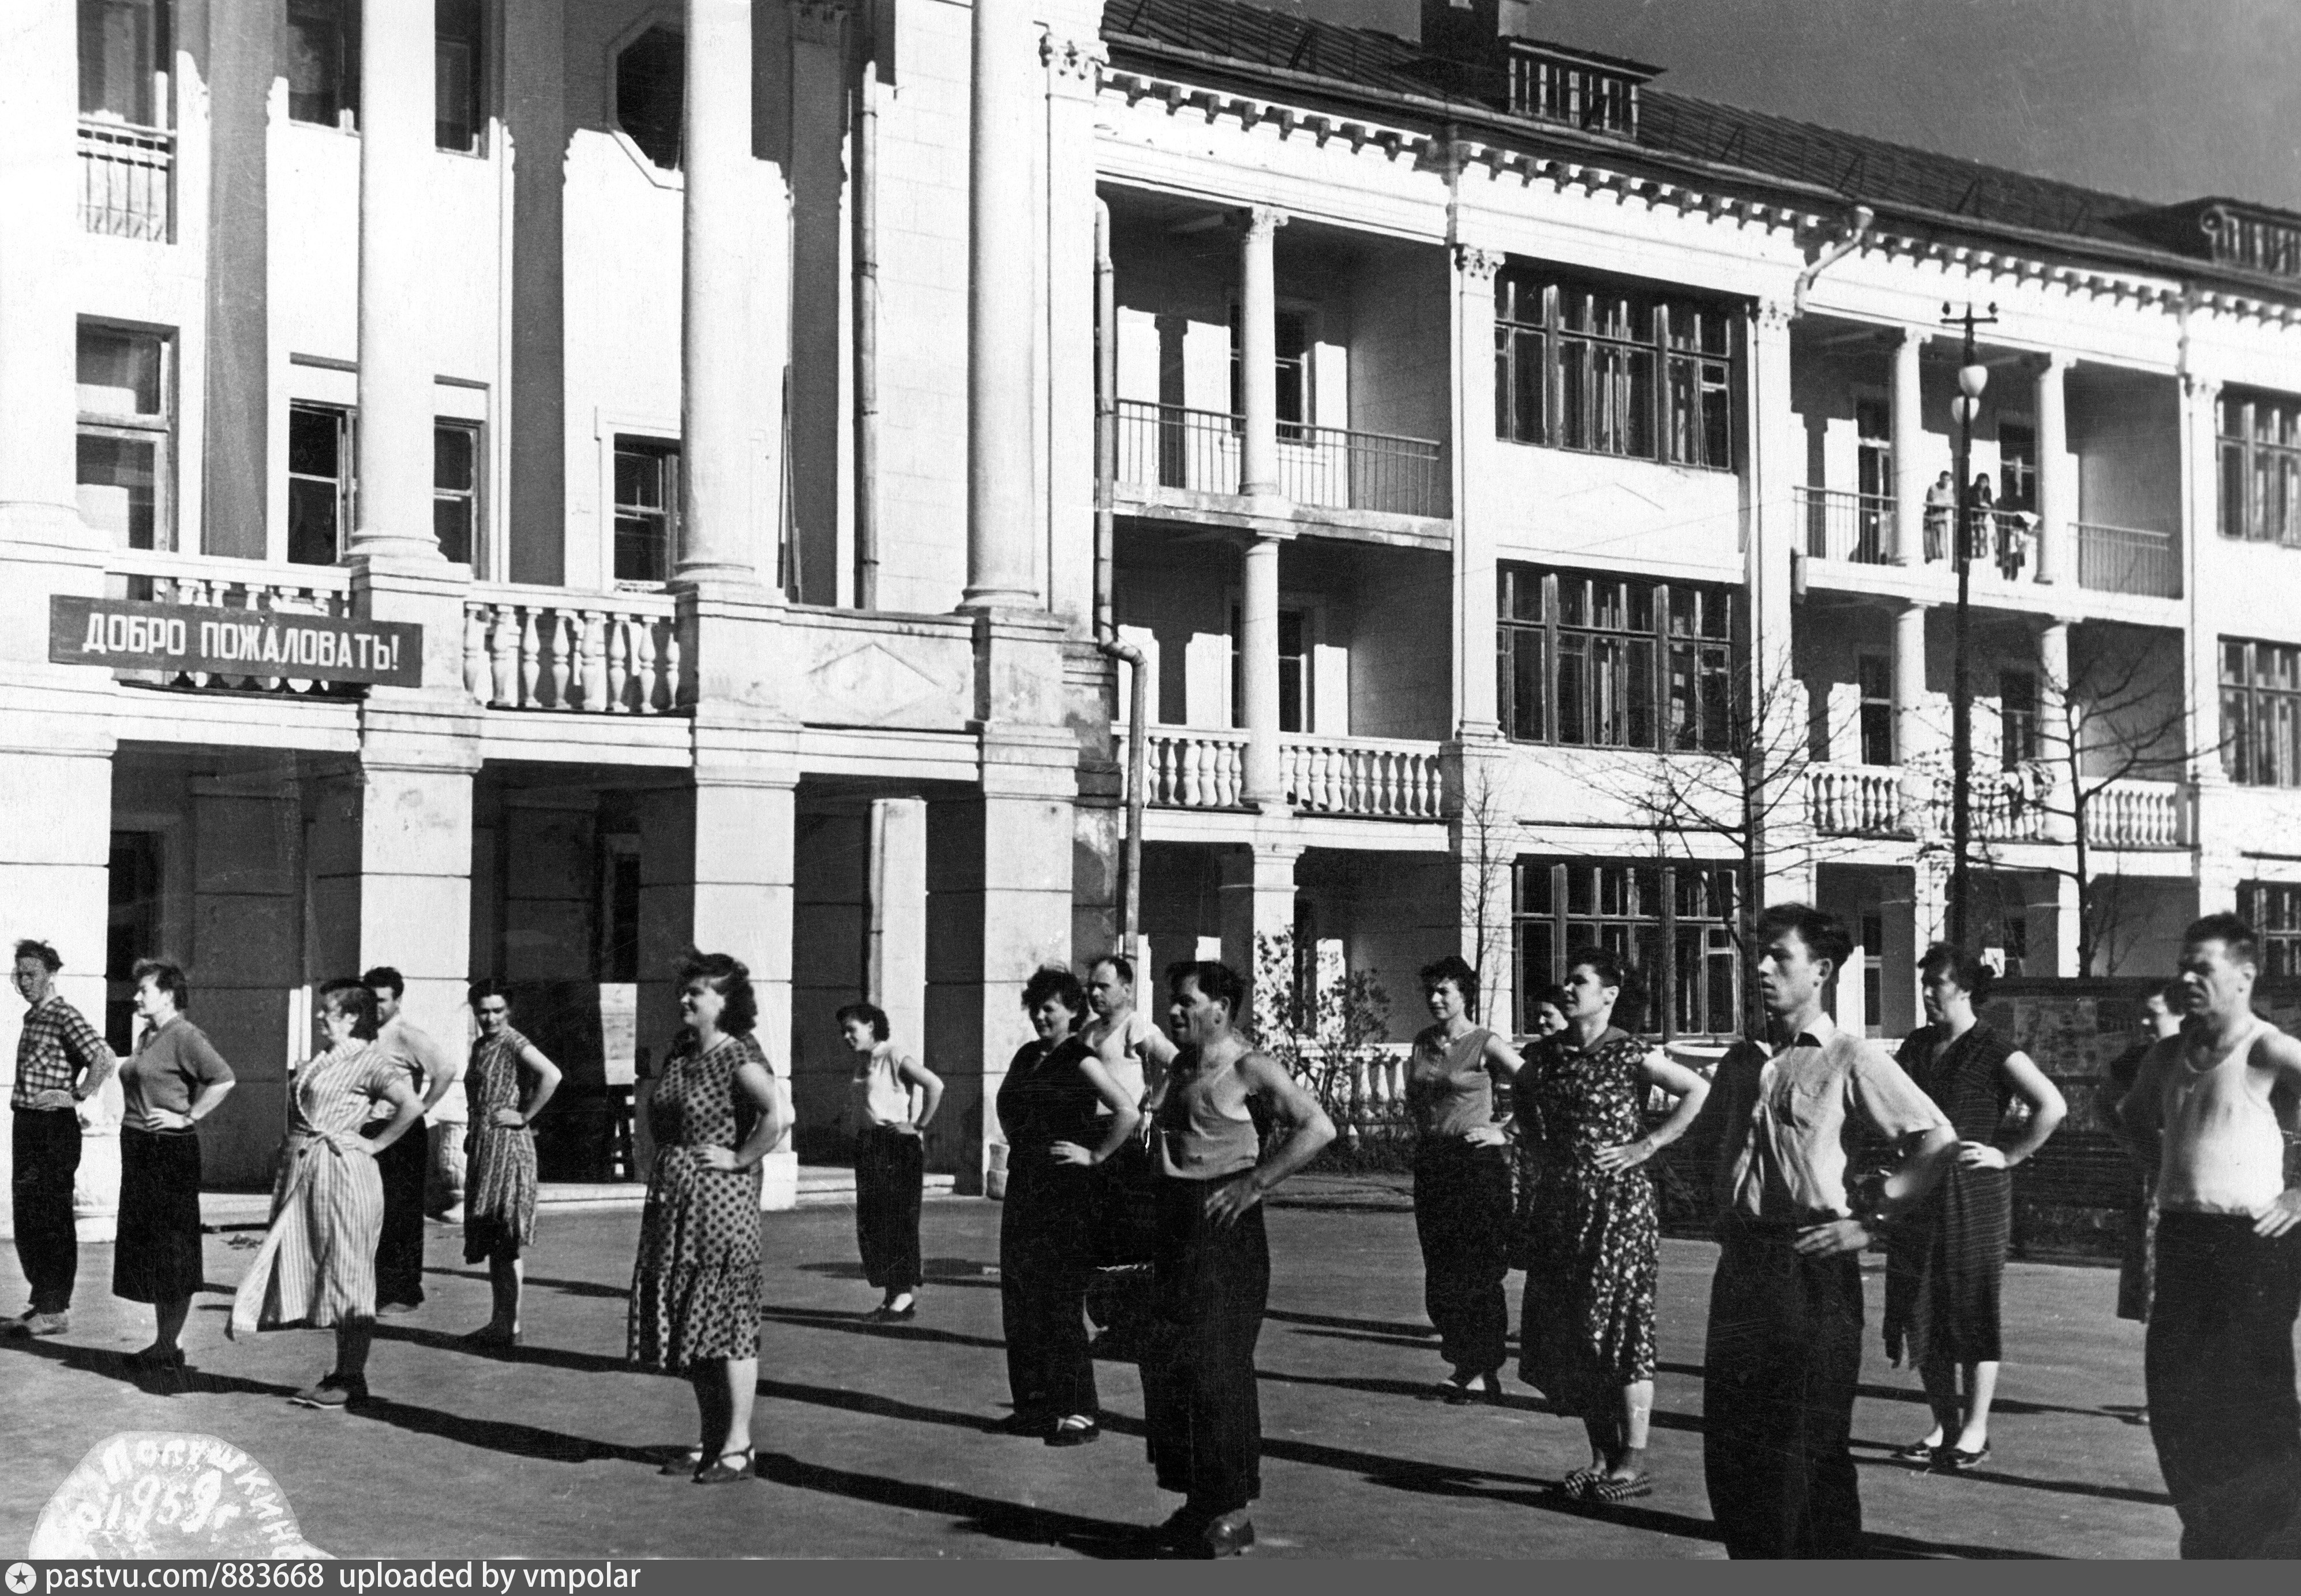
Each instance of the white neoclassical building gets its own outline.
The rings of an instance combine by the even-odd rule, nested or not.
[[[1414,41],[1206,0],[15,0],[0,105],[0,897],[7,932],[58,945],[69,996],[124,1033],[127,963],[172,957],[242,1081],[207,1155],[219,1182],[264,1177],[316,981],[391,963],[427,1024],[457,1035],[467,976],[507,977],[583,1101],[670,1037],[669,963],[690,944],[739,954],[760,978],[768,1048],[791,1069],[801,1152],[829,1145],[846,1074],[830,1012],[869,994],[954,1085],[933,1157],[975,1185],[1030,969],[1111,945],[1132,884],[1154,962],[1286,940],[1305,982],[1375,972],[1410,1027],[1415,968],[1446,950],[1475,958],[1503,1020],[1585,940],[1619,946],[1647,974],[1653,1028],[1686,1037],[1730,1030],[1741,1001],[1734,919],[1754,894],[1814,896],[1860,932],[1839,1015],[1892,1032],[1914,1021],[1913,953],[1944,925],[1957,637],[1952,511],[1965,310],[1984,372],[1963,468],[1995,500],[1969,527],[1973,938],[2036,974],[2154,971],[2187,916],[2233,906],[2263,918],[2289,962],[2301,923],[2301,219],[2230,199],[2160,207],[1671,95],[1661,70],[1524,36],[1523,4],[1428,0]],[[1142,870],[1125,880],[1132,658],[1142,660]]]

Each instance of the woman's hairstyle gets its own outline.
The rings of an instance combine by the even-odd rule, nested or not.
[[[1592,945],[1573,948],[1567,955],[1563,965],[1569,975],[1577,968],[1589,968],[1602,983],[1627,994],[1628,987],[1626,967],[1616,954],[1605,948]]]
[[[1135,970],[1132,960],[1124,954],[1110,952],[1098,957],[1090,962],[1087,967],[1087,973],[1092,976],[1095,969],[1106,965],[1111,967],[1120,982],[1132,990],[1135,981]]]
[[[891,1027],[888,1016],[880,1007],[867,1002],[856,1002],[842,1007],[835,1013],[834,1023],[842,1027],[854,1021],[860,1021],[867,1024],[875,1040],[884,1041],[890,1039]]]
[[[1569,999],[1562,985],[1550,982],[1533,992],[1530,1001],[1530,1008],[1548,1005],[1563,1016],[1569,1006]]]
[[[318,995],[324,1010],[352,1019],[351,1033],[356,1040],[372,1040],[378,1035],[381,1022],[378,1004],[371,989],[360,980],[346,977],[330,981],[322,985]]]
[[[1228,1020],[1236,1026],[1244,1023],[1248,989],[1244,979],[1226,964],[1214,960],[1179,961],[1167,966],[1166,976],[1170,995],[1178,995],[1184,982],[1192,982],[1202,995],[1226,1006]]]
[[[189,985],[182,970],[172,963],[160,959],[146,958],[136,961],[132,967],[131,982],[138,987],[146,978],[151,979],[156,990],[172,995],[178,1013],[188,1012],[191,999]]]
[[[507,1012],[511,1005],[510,995],[505,983],[499,980],[489,977],[473,981],[467,988],[467,1003],[476,1012],[483,1000],[492,998],[499,998],[504,1000]]]
[[[14,959],[21,961],[28,958],[38,960],[49,973],[54,974],[61,969],[62,959],[50,943],[33,939],[17,940],[14,947]]]
[[[678,965],[677,981],[681,990],[699,979],[723,997],[725,1002],[717,1024],[720,1031],[732,1035],[749,1036],[757,1024],[757,1006],[747,965],[728,954],[691,952]]]
[[[1937,941],[1929,946],[1919,961],[1920,978],[1934,979],[1945,974],[1978,1004],[1996,978],[1996,972],[1981,959],[1946,941]]]
[[[1075,1017],[1086,1012],[1087,1001],[1083,985],[1071,971],[1062,965],[1048,965],[1040,967],[1026,982],[1022,992],[1021,1004],[1026,1012],[1033,1011],[1050,999],[1058,1001]]]
[[[1447,955],[1422,967],[1418,973],[1420,982],[1427,994],[1443,984],[1452,983],[1463,999],[1467,1015],[1475,1018],[1478,1011],[1480,983],[1476,970],[1459,955]]]

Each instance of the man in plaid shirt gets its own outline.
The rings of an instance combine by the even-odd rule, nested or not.
[[[0,1333],[58,1334],[70,1328],[68,1311],[78,1267],[72,1193],[82,1146],[76,1105],[97,1090],[117,1065],[113,1053],[82,1015],[53,990],[61,957],[46,943],[25,940],[15,944],[13,983],[29,1007],[20,1036],[13,1093],[13,1194],[16,1246],[33,1299],[21,1317],[0,1318]]]

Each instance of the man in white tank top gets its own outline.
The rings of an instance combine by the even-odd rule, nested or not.
[[[2301,1547],[2301,1400],[2297,1400],[2292,1338],[2301,1286],[2301,1191],[2284,1181],[2285,1135],[2301,1124],[2301,1045],[2252,1012],[2251,996],[2258,968],[2255,933],[2236,915],[2200,918],[2186,931],[2178,982],[2186,1011],[2181,1029],[2150,1049],[2117,1114],[2120,1130],[2157,1176],[2156,1287],[2146,1338],[2145,1376],[2151,1427],[2169,1492],[2182,1519],[2184,1558],[2296,1557]]]

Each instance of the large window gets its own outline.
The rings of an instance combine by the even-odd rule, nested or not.
[[[439,150],[473,154],[480,152],[484,113],[483,89],[485,6],[482,0],[435,0],[435,142]]]
[[[2221,464],[2221,531],[2226,537],[2301,547],[2301,401],[2230,389],[2219,401],[2219,444]]]
[[[163,550],[174,547],[172,505],[173,410],[170,339],[162,334],[82,322],[78,330],[77,372],[79,417],[76,452],[77,501],[81,519],[116,547]]]
[[[357,127],[361,77],[361,0],[286,0],[283,67],[289,90],[289,113],[293,121],[351,130]],[[484,0],[434,0],[435,142],[439,149],[477,154],[483,123],[486,8]],[[418,4],[422,0],[395,0],[395,7]]]
[[[1542,54],[1520,49],[1510,56],[1510,109],[1518,114],[1627,137],[1636,134],[1638,80],[1622,72],[1608,71],[1581,60]]]
[[[356,446],[357,417],[347,407],[297,401],[290,405],[288,456],[289,559],[292,564],[329,564],[341,558],[356,524],[357,497]],[[433,530],[445,559],[458,564],[472,565],[479,551],[484,455],[479,422],[438,419],[433,429]]]
[[[1282,609],[1278,617],[1279,651],[1279,729],[1283,733],[1309,731],[1309,616],[1301,609]],[[1246,725],[1243,695],[1243,624],[1239,609],[1234,606],[1231,614],[1231,712],[1233,727],[1243,728]]]
[[[2261,947],[2263,974],[2272,976],[2301,976],[2301,884],[2249,881],[2240,882],[2238,892],[2238,911],[2256,929]]]
[[[1638,972],[1645,1002],[1617,1006],[1614,1022],[1627,1030],[1644,1032],[1727,1034],[1739,1030],[1739,958],[1732,930],[1737,900],[1735,868],[1722,865],[1595,863],[1581,860],[1520,859],[1513,872],[1513,924],[1520,1031],[1527,1029],[1527,1009],[1544,987],[1565,978],[1568,954],[1585,946],[1604,947]]]
[[[1890,656],[1866,651],[1856,657],[1856,676],[1860,695],[1858,733],[1861,764],[1873,767],[1896,764],[1895,734],[1895,707]]]
[[[140,128],[164,128],[170,125],[166,71],[171,51],[167,0],[79,0],[79,113],[82,118],[119,122]]]
[[[479,547],[481,462],[481,427],[471,422],[439,422],[434,428],[433,530],[443,556],[452,564],[472,566]]]
[[[1279,438],[1284,441],[1302,441],[1305,436],[1304,425],[1311,420],[1310,378],[1310,334],[1309,318],[1301,313],[1281,310],[1274,313],[1276,411]],[[1231,306],[1230,406],[1233,417],[1243,418],[1244,400],[1241,358],[1243,341],[1239,306]]]
[[[618,52],[615,68],[615,101],[617,124],[651,163],[664,170],[677,170],[681,163],[685,75],[683,35],[659,25],[649,29]]]
[[[2301,786],[2301,647],[2225,638],[2221,640],[2221,712],[2224,769],[2232,782],[2286,787]]]
[[[2038,678],[2033,671],[2008,669],[2000,672],[2001,736],[2001,763],[2004,770],[2014,770],[2040,757]]]
[[[1735,598],[1731,589],[1699,584],[1668,584],[1507,564],[1500,572],[1499,705],[1506,736],[1524,741],[1678,751],[1730,752],[1734,748]]]
[[[674,561],[678,497],[679,445],[667,441],[618,434],[615,440],[614,574],[616,581],[648,582],[667,581]]]
[[[1669,298],[1515,265],[1496,275],[1496,434],[1505,439],[1724,470],[1733,467],[1731,393],[1738,316],[1729,308],[1690,299]]]

